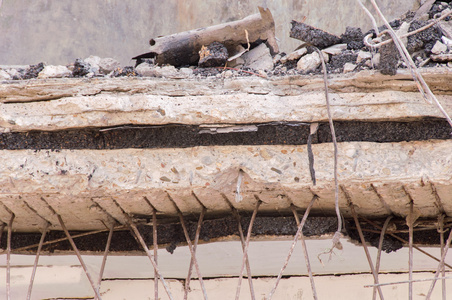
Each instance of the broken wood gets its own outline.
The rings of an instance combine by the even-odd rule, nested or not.
[[[275,37],[275,24],[270,10],[259,7],[259,14],[254,14],[240,20],[174,34],[150,40],[150,52],[134,57],[139,63],[141,59],[150,58],[155,58],[156,64],[170,64],[176,66],[180,66],[189,64],[194,65],[198,63],[199,59],[199,52],[202,46],[206,46],[216,41],[222,43],[228,50],[228,52],[233,54],[237,45],[251,43],[259,41],[266,41],[272,54],[279,52]],[[244,30],[248,31],[248,41]]]

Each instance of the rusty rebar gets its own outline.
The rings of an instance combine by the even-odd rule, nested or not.
[[[318,298],[315,286],[314,278],[312,272],[311,266],[306,244],[302,230],[300,234],[300,239],[304,255],[305,261],[309,276],[314,300],[317,300]],[[295,205],[291,205],[291,209],[295,218],[297,226],[299,226],[300,222],[298,214],[294,206]]]
[[[417,250],[427,256],[437,261],[438,262],[440,262],[440,260],[429,253],[414,245],[413,244],[413,248]],[[381,230],[383,228],[374,222],[362,216],[360,217],[368,223],[372,225],[376,228]],[[388,233],[390,236],[396,239],[405,244],[406,244],[409,242],[404,239],[392,233]],[[443,264],[446,266],[452,269],[452,266],[446,263]]]
[[[198,220],[197,227],[195,235],[195,239],[193,245],[193,250],[194,254],[196,254],[197,244],[198,246],[199,237],[202,226],[203,219],[206,211],[206,207],[203,207],[200,216]],[[187,276],[185,283],[184,292],[184,299],[188,299],[188,292],[190,288],[190,284],[192,271],[194,262],[193,257],[191,257],[189,268]]]
[[[376,284],[380,283],[378,281],[378,277],[376,274],[367,246],[358,218],[353,205],[354,204],[350,203],[350,207],[352,214],[354,220],[359,234],[360,239],[364,249],[370,268],[374,278],[374,283]],[[377,290],[380,298],[382,300],[384,299],[382,291],[380,287],[381,286],[377,286]]]
[[[388,216],[385,221],[382,229],[381,229],[377,256],[375,270],[378,277],[380,267],[381,259],[382,248],[384,239],[385,233],[389,224],[389,223],[393,216],[391,215],[392,216]],[[373,298],[371,299],[375,300],[377,291],[376,287],[374,287],[373,292]]]
[[[11,287],[10,274],[11,268],[10,264],[11,254],[11,244],[12,226],[15,216],[15,214],[8,210],[9,211],[11,216],[9,222],[8,221],[7,234],[7,273],[6,282],[7,300],[11,300]]]
[[[43,244],[45,238],[50,224],[49,222],[46,222],[46,224],[41,236],[35,259],[31,276],[27,294],[27,300],[31,299],[32,289],[36,272],[39,259],[39,258]]]
[[[247,259],[247,255],[252,229],[257,213],[258,209],[262,202],[263,201],[259,200],[257,202],[251,218],[250,223],[248,227],[248,231],[245,244],[245,248],[243,251],[242,263],[239,275],[235,299],[238,300],[240,295],[241,284],[244,270],[246,261]]]
[[[106,263],[107,258],[109,251],[111,243],[111,241],[114,229],[114,222],[111,222],[107,239],[106,247],[105,248],[103,257],[97,283],[97,289],[100,294],[100,288]]]
[[[243,234],[243,229],[241,224],[241,220],[240,216],[235,208],[231,206],[231,210],[237,221],[238,230],[242,248],[242,252],[244,252],[245,248],[245,238]],[[253,282],[252,279],[252,275],[248,256],[246,253],[246,267],[248,280],[250,291],[251,299],[254,300],[256,299],[255,295]]]
[[[441,254],[441,259],[439,263],[438,267],[435,273],[434,279],[435,279],[432,283],[429,289],[428,293],[426,297],[426,300],[429,300],[433,291],[434,287],[436,283],[436,279],[437,279],[441,270],[444,266],[445,257],[447,256],[447,253],[450,247],[450,246],[452,239],[452,231],[451,229],[447,240],[445,245],[445,249],[442,255]]]
[[[266,300],[270,300],[275,292],[282,277],[282,275],[287,266],[293,252],[296,244],[304,226],[310,211],[315,201],[318,197],[314,195],[305,212],[301,221],[299,225],[292,244],[290,249],[289,250],[287,257],[279,273],[274,286],[270,292]]]
[[[58,214],[56,214],[56,216],[72,247],[90,283],[92,287],[96,297],[100,300],[102,299],[98,290],[96,287],[95,283],[92,278],[88,270],[86,265],[83,260],[83,259],[71,236],[64,223],[62,217]]]
[[[154,260],[156,265],[158,266],[158,245],[157,226],[157,218],[156,213],[157,213],[156,209],[152,206],[153,214],[153,226],[152,224],[153,230],[153,244]],[[158,290],[158,274],[156,270],[154,270],[154,294],[155,300],[159,300],[158,295],[159,295]]]
[[[438,219],[439,227],[440,241],[441,255],[443,255],[445,249],[444,238],[444,232],[445,234],[444,227],[444,219],[445,215],[441,213]],[[443,266],[441,270],[441,272],[443,279],[441,280],[442,284],[442,299],[445,300],[446,300],[447,296],[446,289],[446,282],[444,278],[445,276],[445,266]]]
[[[413,235],[414,237],[413,230],[414,221],[413,218],[413,208],[414,204],[412,199],[411,198],[410,205],[409,213],[408,217],[409,237],[409,289],[409,300],[413,300],[413,281],[412,283],[413,277]]]
[[[200,283],[204,298],[204,299],[208,300],[207,294],[202,276],[200,271],[198,262],[197,262],[195,250],[193,249],[193,245],[191,242],[189,234],[185,224],[185,221],[181,212],[178,208],[177,210],[180,220],[184,233],[191,255],[191,257],[193,261],[195,269],[198,275],[198,279]]]

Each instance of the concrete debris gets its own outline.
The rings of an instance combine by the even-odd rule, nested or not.
[[[225,65],[229,56],[227,48],[219,42],[214,42],[206,46],[202,46],[199,52],[200,59],[198,63],[198,67],[219,67]]]
[[[101,61],[101,58],[97,56],[89,56],[89,57],[84,59],[84,62],[90,65],[89,73],[98,74],[100,69],[99,65]]]
[[[345,63],[344,65],[344,69],[343,73],[349,73],[354,71],[356,67],[356,65],[352,63]]]
[[[334,35],[304,23],[293,20],[291,23],[292,27],[290,33],[290,37],[303,41],[311,45],[322,49],[338,43],[340,42],[340,38]]]
[[[281,63],[285,63],[288,61],[297,60],[301,57],[307,53],[307,49],[305,48],[301,48],[281,58],[280,61]]]
[[[120,63],[116,60],[112,58],[102,58],[99,62],[98,67],[99,65],[99,72],[102,74],[106,75],[114,71],[115,69],[120,68]]]
[[[352,27],[347,26],[346,29],[345,33],[341,35],[341,42],[346,44],[347,45],[347,49],[352,50],[358,50],[363,48],[364,46],[364,41],[363,43],[364,35],[360,28]]]
[[[271,55],[268,47],[263,43],[246,53],[242,57],[245,62],[244,66],[251,68],[255,70],[272,70],[274,66],[273,63],[273,59]]]
[[[322,50],[322,52],[332,55],[337,55],[341,54],[343,50],[347,49],[347,44],[341,43],[343,44],[337,44],[329,47]]]
[[[436,55],[431,55],[430,57],[433,61],[438,62],[448,62],[452,61],[452,54],[440,54]]]
[[[57,66],[45,66],[43,70],[39,73],[38,77],[39,79],[52,78],[58,78],[69,77],[73,74],[72,73],[66,66],[59,65]]]
[[[142,63],[135,68],[136,73],[141,76],[146,77],[163,77],[170,78],[177,77],[179,73],[177,69],[173,66],[162,66],[164,67],[154,66],[147,63]],[[184,73],[188,71],[183,71]]]
[[[360,62],[365,60],[370,59],[372,58],[372,54],[371,53],[366,51],[360,50],[358,53],[358,54],[357,58],[356,63],[360,63]]]
[[[321,60],[319,55],[316,51],[312,53],[301,57],[297,64],[297,69],[304,72],[308,72],[313,71],[319,67],[321,63]]]
[[[86,62],[81,59],[76,59],[72,72],[73,77],[81,77],[85,76],[90,72],[91,66],[90,64]]]
[[[0,70],[0,80],[10,80],[12,79],[11,75],[7,72],[3,70]]]
[[[448,47],[444,44],[439,41],[437,41],[434,45],[431,51],[431,53],[437,55],[442,53],[446,53],[448,49]]]
[[[443,36],[447,37],[447,38],[452,40],[452,21],[445,21],[443,20],[438,23],[438,26],[441,31],[443,35]]]

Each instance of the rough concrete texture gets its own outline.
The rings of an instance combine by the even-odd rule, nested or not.
[[[49,64],[66,64],[80,57],[95,55],[117,59],[123,65],[130,65],[130,58],[140,53],[148,52],[148,40],[155,37],[240,19],[257,12],[257,6],[262,5],[262,0],[240,1],[182,1],[170,0],[163,3],[152,1],[76,1],[64,0],[60,1],[28,0],[19,2],[12,0],[3,0],[0,9],[0,64],[30,64],[45,61]],[[289,38],[289,21],[294,20],[301,20],[303,16],[307,17],[306,22],[316,27],[338,34],[344,32],[346,26],[362,27],[364,31],[371,28],[370,20],[356,3],[351,4],[348,0],[285,0],[286,1],[267,1],[276,23],[276,35],[281,41],[281,51],[290,52],[298,46],[300,42]],[[396,18],[413,7],[414,0],[400,0],[394,1],[385,0],[378,3],[389,20]],[[334,18],[324,16],[335,16]]]
[[[185,213],[200,213],[202,209],[200,202],[207,208],[209,213],[229,212],[229,203],[240,210],[252,211],[256,203],[256,196],[263,201],[260,211],[269,212],[288,211],[291,203],[301,208],[306,207],[315,192],[320,198],[320,210],[331,213],[334,208],[333,165],[333,150],[331,144],[317,144],[313,146],[317,181],[317,186],[312,186],[308,166],[307,146],[251,146],[199,147],[183,149],[113,150],[88,150],[34,151],[30,150],[2,151],[1,160],[1,202],[16,214],[14,228],[18,231],[34,231],[43,221],[42,216],[54,225],[58,223],[49,206],[61,214],[71,229],[83,230],[105,228],[102,222],[108,222],[108,215],[98,205],[119,221],[126,221],[115,201],[129,213],[151,215],[151,210],[145,198],[163,215],[170,216],[176,213],[174,204]],[[340,145],[339,166],[339,179],[341,184],[340,205],[345,216],[349,215],[347,198],[355,203],[359,214],[370,216],[384,216],[391,212],[400,215],[406,215],[410,196],[423,217],[434,217],[439,213],[432,187],[436,189],[438,198],[447,213],[452,213],[451,184],[452,165],[451,140],[398,143],[344,143]],[[0,207],[0,220],[6,222],[10,216],[5,207]],[[239,169],[243,171],[242,184],[238,187]],[[244,200],[237,203],[237,188]]]
[[[60,79],[41,81],[28,81],[14,82],[0,85],[0,124],[2,131],[56,130],[87,127],[107,127],[120,125],[207,124],[228,124],[277,122],[284,121],[309,122],[323,122],[328,121],[324,96],[322,76],[294,76],[273,79],[251,78],[233,78],[227,79],[207,78],[200,81],[196,79],[116,78],[106,79]],[[373,71],[364,71],[346,76],[331,76],[329,83],[332,111],[335,120],[395,121],[419,119],[427,117],[443,117],[436,107],[423,100],[408,70],[403,70],[396,76],[385,76]],[[452,99],[450,93],[450,82],[452,74],[448,68],[426,69],[422,72],[428,84],[448,113],[452,115]],[[191,105],[195,99],[197,104]]]

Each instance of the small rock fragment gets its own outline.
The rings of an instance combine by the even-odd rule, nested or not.
[[[411,53],[421,50],[425,49],[426,51],[430,51],[433,47],[433,46],[436,41],[441,39],[441,31],[435,26],[431,27],[427,29],[415,34],[408,37],[407,50]],[[428,21],[422,21],[416,20],[411,23],[409,28],[409,32],[416,30],[428,24]]]
[[[448,49],[447,46],[439,41],[437,41],[434,45],[431,51],[432,54],[436,54],[446,53]]]
[[[321,49],[328,47],[332,45],[340,43],[340,38],[334,35],[317,28],[311,26],[304,23],[295,21],[294,20],[291,22],[292,26],[290,33],[290,37],[303,41],[309,44],[317,47]]]
[[[336,55],[341,54],[343,50],[347,49],[347,44],[337,44],[332,46],[331,46],[322,50],[322,52],[324,52],[331,55]]]
[[[228,58],[228,51],[224,45],[219,42],[214,42],[205,47],[204,45],[199,52],[200,58],[198,65],[200,67],[215,67],[224,66]]]
[[[89,63],[85,62],[81,59],[76,59],[73,69],[72,74],[75,77],[82,77],[86,75],[90,72],[91,66]]]
[[[118,68],[113,71],[111,76],[114,77],[119,77],[128,76],[128,77],[132,76],[136,76],[138,75],[134,67],[132,66],[127,66],[123,68]]]
[[[10,80],[12,79],[11,75],[6,72],[7,71],[1,70],[0,71],[0,80]]]
[[[394,43],[390,43],[380,47],[379,54],[380,52],[380,59],[379,68],[381,73],[385,75],[394,75],[398,72],[397,71],[398,62],[400,55]],[[385,37],[388,38],[388,36],[386,33]]]
[[[281,63],[285,63],[288,61],[297,60],[301,57],[307,53],[307,49],[305,47],[300,49],[299,49],[285,56],[280,59]]]
[[[49,78],[57,78],[70,77],[72,74],[70,70],[65,66],[59,65],[55,66],[49,65],[51,66],[45,66],[43,70],[39,73],[38,78],[42,79]]]
[[[437,55],[432,55],[430,56],[431,60],[435,61],[436,62],[447,62],[452,61],[452,54],[439,54]]]
[[[26,69],[25,73],[22,78],[25,79],[29,79],[38,77],[38,75],[44,68],[44,63],[40,62],[42,63],[40,63],[36,65],[32,65],[27,69]]]
[[[173,66],[164,66],[162,67],[149,65],[148,63],[143,63],[139,65],[138,65],[136,69],[135,68],[136,73],[142,76],[147,77],[174,77],[178,75],[178,73],[177,69]]]
[[[349,73],[354,71],[356,67],[356,65],[352,63],[346,63],[345,62],[344,67],[343,73]]]
[[[100,73],[106,75],[110,73],[116,69],[120,67],[120,63],[114,59],[112,58],[102,58],[98,64]]]
[[[246,61],[245,62],[244,66],[257,70],[269,70],[273,69],[274,65],[273,64],[273,60],[268,47],[263,43],[262,43],[243,55],[242,54],[242,58]]]
[[[341,35],[341,42],[347,44],[347,49],[352,50],[358,50],[364,47],[364,41],[363,43],[364,35],[360,28],[353,27],[347,26],[346,29],[345,33]]]
[[[100,57],[91,55],[92,56],[88,56],[90,57],[84,59],[84,62],[89,64],[91,67],[89,71],[90,72],[94,73],[96,76],[99,72],[99,66],[101,59]]]
[[[193,70],[190,68],[180,68],[179,72],[182,76],[187,77],[191,77],[189,76],[193,75]]]
[[[452,40],[452,21],[445,21],[443,20],[438,23],[438,27],[439,27],[443,35],[447,38]]]
[[[372,54],[371,53],[366,51],[360,50],[358,53],[358,54],[357,58],[356,63],[360,63],[362,61],[367,59],[371,59],[372,58]]]
[[[313,71],[319,67],[321,63],[321,60],[319,55],[316,51],[312,53],[301,57],[297,64],[297,69],[304,72],[308,72]]]

